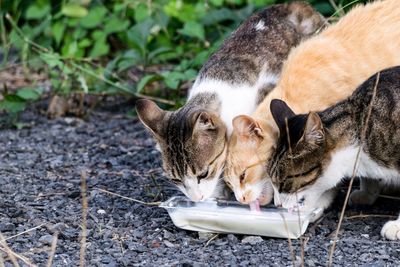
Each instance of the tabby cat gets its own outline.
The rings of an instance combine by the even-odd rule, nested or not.
[[[355,175],[372,178],[388,184],[400,185],[400,66],[384,70],[366,81],[347,99],[321,112],[296,115],[282,100],[272,100],[271,105],[271,112],[279,128],[280,133],[279,142],[268,163],[266,169],[271,178],[275,192],[275,204],[288,208],[308,209],[316,207],[326,208],[332,200],[332,191],[344,178],[352,176],[355,164]],[[400,216],[397,220],[387,222],[380,233],[389,240],[400,240]]]
[[[243,203],[267,204],[272,198],[273,192],[263,165],[269,157],[276,143],[278,136],[278,129],[269,110],[271,100],[275,98],[284,100],[292,107],[295,112],[303,113],[313,110],[321,110],[349,96],[355,88],[369,77],[380,70],[400,64],[400,10],[398,0],[374,1],[372,3],[355,7],[335,24],[327,28],[319,34],[305,41],[292,50],[282,69],[282,73],[277,85],[258,107],[251,117],[243,115],[236,117],[233,121],[234,130],[228,148],[227,165],[225,169],[225,180],[235,193],[237,200]]]
[[[237,114],[249,114],[255,110],[256,106],[275,85],[281,70],[282,63],[286,58],[291,48],[299,43],[301,39],[312,34],[326,23],[323,17],[307,4],[298,2],[288,4],[274,5],[254,14],[239,27],[222,45],[216,53],[212,55],[202,68],[190,92],[186,105],[176,111],[171,112],[160,109],[154,102],[147,100],[138,100],[136,106],[137,112],[141,121],[151,131],[157,142],[161,151],[164,169],[173,182],[190,198],[196,202],[213,196],[218,196],[224,183],[220,183],[219,178],[223,170],[226,157],[227,145],[227,139],[231,132],[231,121]]]

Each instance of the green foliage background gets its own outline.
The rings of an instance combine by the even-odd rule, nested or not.
[[[231,31],[256,10],[268,5],[288,1],[266,0],[205,0],[199,1],[169,0],[119,0],[115,1],[83,0],[78,1],[24,0],[0,1],[1,69],[14,62],[24,65],[24,70],[35,71],[45,71],[50,79],[53,93],[66,96],[72,92],[79,91],[94,94],[111,94],[120,93],[138,97],[145,95],[156,98],[160,102],[168,103],[173,108],[183,103],[185,89],[196,76],[199,69],[208,57]],[[23,88],[15,92],[2,92],[4,98],[0,102],[0,109],[13,113],[23,110],[27,102],[39,99],[43,89],[33,86],[29,88]],[[328,0],[310,0],[317,10],[326,16],[339,16],[343,11],[338,12],[343,6],[345,11],[355,2],[366,1]],[[133,81],[125,74],[129,71],[135,74]]]

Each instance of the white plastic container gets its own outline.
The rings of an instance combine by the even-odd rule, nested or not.
[[[160,207],[165,208],[168,212],[174,224],[178,227],[183,229],[201,232],[226,233],[233,233],[283,238],[299,238],[306,230],[309,224],[319,218],[322,214],[322,209],[316,209],[307,213],[289,212],[285,209],[271,207],[261,208],[261,211],[251,211],[248,206],[242,205],[236,202],[215,200],[209,200],[201,202],[193,202],[184,197],[177,196],[171,198],[160,205]]]

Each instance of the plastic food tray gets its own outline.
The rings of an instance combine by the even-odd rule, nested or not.
[[[176,196],[160,204],[160,207],[165,208],[168,212],[174,224],[178,227],[183,229],[201,232],[226,233],[234,233],[250,235],[257,235],[281,238],[299,238],[306,230],[309,224],[319,218],[322,214],[322,209],[316,209],[309,212],[290,212],[286,209],[271,207],[262,207],[260,211],[251,211],[247,205],[241,205],[240,203],[231,201],[211,200],[200,202],[193,202],[185,197]]]

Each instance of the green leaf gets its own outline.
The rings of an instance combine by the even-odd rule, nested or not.
[[[314,6],[317,11],[324,15],[329,15],[335,12],[334,8],[329,3],[325,3],[321,2],[322,3],[316,3]]]
[[[267,6],[275,3],[277,1],[273,0],[248,0],[248,3],[254,5],[258,7]]]
[[[148,56],[149,61],[151,61],[158,57],[159,56],[166,53],[173,51],[174,50],[168,47],[161,47],[159,48],[158,48],[150,52]]]
[[[211,4],[218,7],[221,6],[222,6],[223,2],[225,1],[223,0],[210,0]]]
[[[143,3],[139,3],[136,7],[134,11],[134,18],[137,23],[139,23],[143,21],[147,18],[149,17],[150,13],[147,5]]]
[[[50,11],[50,7],[49,5],[45,5],[41,6],[37,4],[32,4],[34,5],[29,5],[28,9],[26,11],[25,18],[28,19],[40,19],[46,16]]]
[[[179,0],[173,0],[168,2],[168,4],[164,6],[164,9],[165,13],[171,17],[174,17],[179,20],[183,22],[194,21],[198,18],[198,14],[196,12],[196,8],[193,4],[187,3],[183,3],[183,1]]]
[[[163,78],[164,76],[164,81],[167,87],[173,89],[177,89],[180,83],[185,77],[182,73],[174,71],[170,71],[172,72],[166,72],[162,73]]]
[[[20,112],[24,110],[26,106],[26,102],[18,96],[14,95],[6,95],[2,101],[0,101],[0,110],[4,110],[10,113],[16,113]]]
[[[65,24],[60,22],[55,22],[52,27],[52,31],[54,39],[55,40],[57,45],[59,45],[61,42],[62,38],[64,34],[65,28]]]
[[[107,10],[105,7],[101,6],[96,6],[89,10],[89,11],[88,15],[84,17],[80,20],[80,25],[85,28],[89,29],[94,28],[98,26],[102,25],[105,14],[106,16]]]
[[[79,18],[84,17],[88,14],[88,10],[84,7],[77,4],[70,3],[63,6],[61,10],[62,14],[66,15],[64,16]]]
[[[19,89],[16,93],[16,95],[25,100],[35,100],[39,99],[41,94],[42,90],[35,89],[29,88],[21,88],[23,89]]]
[[[183,34],[191,37],[195,37],[201,39],[199,40],[204,40],[205,38],[205,33],[204,26],[197,22],[193,21],[190,21],[185,23],[183,29],[182,28],[179,32]]]
[[[63,63],[60,59],[59,55],[58,54],[46,53],[41,53],[40,56],[41,59],[46,62],[46,63],[49,67],[53,68],[57,66],[61,68],[64,64]]]
[[[107,34],[124,31],[125,30],[127,29],[129,25],[129,21],[125,20],[121,20],[121,19],[115,16],[111,16],[111,17],[107,19],[104,30]]]
[[[210,10],[207,14],[207,16],[203,17],[202,21],[203,25],[207,26],[210,25],[225,21],[234,21],[236,17],[235,13],[231,10],[226,8],[222,8],[220,9],[216,9]]]
[[[209,57],[210,55],[210,51],[202,51],[198,53],[197,53],[192,63],[193,65],[194,66],[201,67],[206,61]]]
[[[158,74],[149,74],[142,77],[142,78],[138,83],[136,87],[136,91],[139,92],[141,92],[145,86],[155,81],[162,80],[163,78],[164,77]]]
[[[126,52],[118,59],[117,63],[118,71],[119,72],[123,71],[131,67],[139,64],[143,64],[145,60],[137,50],[130,50]]]
[[[143,56],[145,53],[145,48],[148,41],[148,37],[150,36],[150,31],[153,25],[154,25],[154,21],[150,18],[148,18],[148,19],[142,22],[135,25],[128,30],[127,36],[130,42],[131,41],[141,52]]]
[[[97,30],[92,33],[92,39],[95,40],[94,45],[89,54],[89,57],[97,58],[105,55],[108,54],[109,50],[109,44],[108,44],[106,39],[107,37],[106,33],[103,31]]]
[[[86,38],[82,39],[80,42],[79,40],[78,46],[79,48],[83,48],[90,47],[92,45],[92,41],[88,38]]]
[[[184,74],[184,80],[188,80],[186,81],[193,80],[195,77],[196,79],[197,73],[197,71],[193,69],[189,69],[185,71]]]

